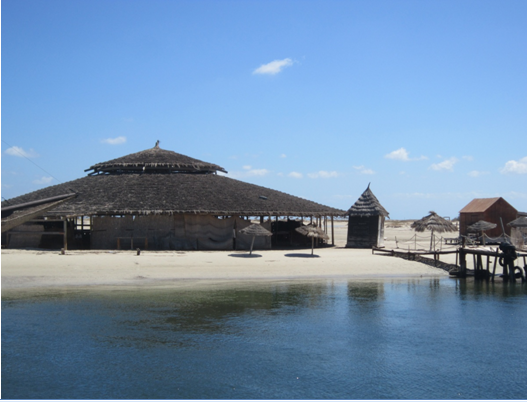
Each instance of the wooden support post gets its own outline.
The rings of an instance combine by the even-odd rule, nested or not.
[[[63,225],[64,231],[63,240],[64,246],[64,250],[68,250],[68,246],[67,237],[68,236],[67,229],[67,218],[64,218]]]
[[[496,255],[494,261],[492,276],[492,281],[494,281],[495,274],[497,262],[499,258],[498,256],[498,252],[496,252]]]
[[[460,277],[466,277],[466,253],[465,249],[466,239],[464,236],[462,242],[462,246],[459,250],[459,255]]]
[[[334,218],[335,217],[331,216],[331,229],[332,243],[333,247],[335,245],[334,238]]]

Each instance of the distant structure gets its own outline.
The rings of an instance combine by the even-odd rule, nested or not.
[[[493,229],[486,231],[487,236],[492,238],[500,237],[503,231],[502,224],[507,235],[511,236],[511,227],[506,224],[514,220],[518,217],[518,211],[505,200],[501,197],[493,198],[475,198],[460,211],[460,225],[459,227],[460,235],[467,236],[469,233],[468,227],[480,221],[485,221],[498,225]]]
[[[255,239],[254,248],[269,249],[272,245],[297,244],[295,228],[303,224],[303,219],[307,218],[327,228],[328,218],[343,216],[346,212],[278,191],[233,179],[217,173],[226,171],[220,166],[160,148],[158,140],[153,148],[94,165],[87,169],[87,176],[65,183],[49,187],[2,202],[2,226],[9,224],[8,230],[2,232],[2,248],[91,249],[208,250],[250,249],[253,237],[240,231],[250,225],[255,218],[274,235]],[[23,210],[28,207],[41,209],[33,211]],[[289,217],[300,217],[300,220],[290,220]]]
[[[380,247],[384,246],[384,226],[385,218],[390,215],[380,203],[370,189],[370,184],[356,202],[346,213],[349,216],[347,241],[346,248],[363,248]]]

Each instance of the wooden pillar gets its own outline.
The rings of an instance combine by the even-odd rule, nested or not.
[[[63,232],[64,230],[63,236],[64,250],[68,250],[67,233],[67,219],[65,216],[63,219]]]
[[[499,256],[497,255],[499,255],[497,251],[496,254],[496,255],[494,260],[492,276],[491,277],[493,282],[494,280],[495,275],[497,260],[498,262]]]
[[[334,238],[334,218],[335,217],[331,216],[331,233],[332,243],[333,247],[335,245]]]
[[[466,277],[466,254],[465,247],[466,239],[464,236],[462,242],[462,246],[459,250],[459,254],[460,272],[460,277]]]

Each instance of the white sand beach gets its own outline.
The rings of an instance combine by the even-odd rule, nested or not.
[[[335,247],[315,248],[315,258],[310,257],[311,250],[255,250],[251,259],[246,251],[154,251],[142,250],[139,256],[135,250],[123,251],[66,251],[63,256],[59,251],[29,250],[2,250],[1,265],[2,292],[56,288],[136,286],[157,286],[186,287],[198,284],[270,280],[308,280],[328,278],[373,279],[436,277],[446,277],[448,272],[417,262],[373,253],[368,249],[345,249],[347,223],[340,222],[335,225]],[[394,228],[386,227],[386,248],[394,248],[396,236],[400,242],[404,239],[410,239],[414,234],[407,226]]]

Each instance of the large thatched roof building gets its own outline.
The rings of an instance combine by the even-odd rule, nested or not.
[[[217,249],[248,248],[251,239],[237,233],[250,224],[246,217],[260,217],[260,222],[278,236],[284,236],[284,225],[273,227],[279,217],[302,217],[321,222],[331,217],[343,215],[343,211],[274,190],[226,177],[217,173],[226,171],[222,167],[170,151],[161,149],[157,143],[154,148],[91,166],[86,177],[43,189],[3,202],[1,208],[27,203],[65,194],[76,193],[76,197],[68,200],[45,212],[42,217],[28,224],[12,229],[2,241],[9,247],[52,247],[62,242],[70,248],[114,249],[119,248],[175,249]],[[271,240],[263,238],[255,247],[270,247]]]
[[[384,244],[384,219],[390,215],[380,203],[373,193],[369,184],[367,188],[352,207],[345,213],[349,216],[348,227],[347,248],[361,248],[382,247]]]

